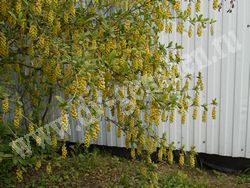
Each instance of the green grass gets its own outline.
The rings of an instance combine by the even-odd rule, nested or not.
[[[178,171],[165,175],[167,176],[162,176],[161,180],[160,178],[160,183],[161,187],[168,188],[174,187],[183,188],[191,188],[195,187],[199,188],[208,187],[209,183],[205,180],[202,182],[197,181],[196,179],[192,179],[186,174],[180,171]]]
[[[206,187],[250,187],[250,176],[246,174],[241,176],[230,175],[214,171],[209,171],[197,169],[192,169],[186,166],[182,169],[177,165],[173,165],[169,166],[165,161],[156,165],[149,165],[141,161],[134,160],[134,161],[114,156],[108,153],[100,152],[96,150],[94,152],[88,153],[78,154],[67,159],[63,160],[56,158],[49,160],[52,165],[52,174],[48,175],[45,170],[48,160],[43,161],[42,167],[37,172],[33,167],[29,167],[25,173],[23,183],[17,183],[15,179],[15,173],[13,169],[11,174],[6,172],[5,182],[10,182],[3,187],[113,187],[135,188],[142,187],[158,187],[169,188],[173,187],[182,188],[193,188],[197,187],[201,188]]]

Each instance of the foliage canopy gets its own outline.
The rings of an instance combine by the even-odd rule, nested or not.
[[[156,130],[161,121],[175,121],[175,112],[180,113],[182,125],[186,125],[186,115],[189,109],[193,109],[193,119],[197,118],[198,108],[201,106],[203,123],[207,118],[208,104],[200,104],[199,97],[204,88],[201,72],[197,75],[182,75],[180,69],[180,64],[183,60],[181,56],[182,45],[171,42],[166,46],[159,42],[159,33],[164,32],[170,33],[175,32],[182,34],[187,31],[189,38],[194,34],[201,37],[206,24],[211,24],[211,33],[213,33],[213,19],[205,18],[200,12],[201,0],[184,2],[177,0],[129,0],[125,1],[113,0],[90,0],[86,1],[68,0],[1,0],[0,7],[0,83],[0,97],[2,101],[2,108],[0,113],[4,116],[4,121],[11,120],[14,125],[10,127],[16,135],[20,128],[32,133],[35,128],[42,126],[49,121],[49,108],[60,105],[62,121],[62,129],[66,131],[69,127],[68,118],[69,111],[73,119],[84,118],[84,142],[87,147],[91,139],[96,140],[101,126],[106,126],[108,131],[114,125],[117,130],[117,136],[121,137],[123,132],[126,136],[126,146],[131,149],[131,157],[142,154],[142,150],[147,150],[148,157],[157,147],[161,147],[158,154],[159,160],[166,154],[166,134],[158,135]],[[216,119],[216,100],[211,101],[213,118]],[[196,85],[192,89],[189,83],[192,78],[196,78]],[[218,9],[219,5],[218,0],[213,0],[213,9]],[[67,150],[63,144],[63,156],[67,157]],[[58,138],[54,137],[51,142],[56,145]],[[171,153],[174,147],[172,142],[169,158],[171,163]],[[55,97],[59,100],[58,104],[52,102]],[[12,118],[8,118],[11,113],[16,115]],[[39,146],[39,134],[36,141]],[[184,27],[189,23],[188,29]]]

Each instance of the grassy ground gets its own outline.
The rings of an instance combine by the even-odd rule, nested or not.
[[[192,169],[188,167],[181,168],[177,165],[169,165],[165,162],[159,163],[157,165],[146,165],[144,162],[135,160],[135,161],[119,158],[108,153],[95,151],[90,153],[73,156],[65,160],[51,160],[52,168],[52,172],[49,176],[44,169],[48,161],[44,161],[40,170],[36,171],[31,167],[25,174],[23,183],[10,185],[10,187],[89,187],[93,188],[98,187],[147,187],[154,182],[157,187],[177,187],[181,188],[198,187],[200,188],[205,187],[224,187],[228,188],[235,187],[250,187],[250,176],[245,175],[239,176],[226,174],[211,170]],[[156,171],[158,175],[158,179],[155,177]]]

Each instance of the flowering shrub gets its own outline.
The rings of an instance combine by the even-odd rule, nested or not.
[[[72,0],[1,0],[0,7],[0,71],[1,75],[0,96],[2,104],[1,116],[13,122],[14,126],[10,126],[14,134],[20,129],[30,133],[34,132],[35,128],[43,126],[49,119],[49,108],[58,104],[52,103],[52,99],[56,96],[61,110],[62,130],[67,131],[69,127],[68,113],[75,120],[84,116],[84,144],[89,147],[91,139],[96,140],[101,126],[106,126],[109,131],[113,125],[117,127],[117,137],[126,136],[126,146],[131,149],[132,158],[142,154],[143,149],[147,151],[147,157],[150,162],[150,155],[159,147],[158,157],[160,161],[166,155],[170,164],[173,162],[174,143],[171,143],[167,152],[166,135],[158,136],[155,128],[163,121],[175,122],[175,111],[181,116],[181,124],[186,125],[186,115],[189,110],[193,110],[193,119],[197,120],[198,110],[202,109],[202,121],[206,123],[208,108],[212,105],[212,118],[216,118],[216,102],[215,98],[210,104],[200,104],[200,95],[204,88],[201,72],[197,75],[185,75],[181,74],[179,65],[183,60],[181,56],[182,45],[171,42],[167,45],[159,43],[159,33],[163,32],[170,33],[176,32],[180,35],[187,31],[189,38],[193,35],[201,37],[206,24],[211,24],[211,34],[213,34],[215,20],[203,17],[200,11],[202,0],[185,2],[177,0],[129,0],[125,1],[113,0],[88,0],[84,1]],[[193,146],[190,159],[191,167],[195,165],[195,150]],[[184,146],[181,150],[180,166],[184,166],[185,154]],[[51,134],[53,147],[57,148],[57,137],[55,133]],[[63,159],[67,157],[67,149],[64,143],[61,149]],[[219,0],[213,0],[212,6],[216,11],[219,7]],[[191,88],[189,84],[193,77],[197,77],[195,87]],[[20,168],[17,169],[18,180],[22,181],[22,173]],[[41,145],[41,139],[38,135],[35,140],[37,145]],[[14,113],[14,118],[7,118],[9,113]],[[40,160],[36,164],[36,168],[41,168]],[[51,174],[51,168],[50,163],[46,169]],[[104,124],[99,124],[100,119],[106,120]],[[190,23],[186,29],[184,23]],[[192,28],[197,27],[196,34]],[[61,97],[55,95],[63,93]],[[172,27],[176,22],[176,28]]]

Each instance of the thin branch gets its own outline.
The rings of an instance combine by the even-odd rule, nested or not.
[[[48,111],[49,105],[51,102],[52,98],[53,94],[52,96],[53,92],[52,88],[50,88],[49,95],[49,97],[47,105],[44,113],[42,117],[42,121],[43,123]]]

